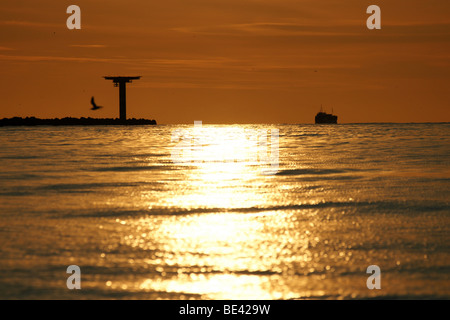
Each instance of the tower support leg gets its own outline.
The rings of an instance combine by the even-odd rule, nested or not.
[[[120,120],[122,121],[126,121],[127,117],[126,112],[126,83],[121,81],[120,83],[119,81],[119,92],[120,110]]]

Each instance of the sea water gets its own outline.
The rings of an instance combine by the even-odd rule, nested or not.
[[[174,150],[181,145],[174,133],[193,131],[194,125],[55,127],[0,127],[0,299],[96,299],[115,298],[138,299],[291,299],[450,298],[450,123],[432,124],[261,125],[202,125],[201,154],[183,145],[185,158],[196,157],[196,161],[176,161]],[[266,164],[258,161],[251,136],[260,131],[278,132],[278,153],[276,171],[266,175],[259,169]],[[81,290],[69,290],[67,286],[67,268],[72,265],[80,266]],[[367,268],[373,264],[380,268],[380,289],[369,289]]]

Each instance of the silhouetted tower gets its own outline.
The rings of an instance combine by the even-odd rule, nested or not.
[[[107,80],[112,80],[114,84],[115,87],[119,86],[119,96],[120,116],[120,120],[125,121],[127,120],[126,111],[126,83],[131,82],[133,81],[131,80],[138,80],[142,77],[138,76],[131,77],[115,76],[105,76],[104,78]]]

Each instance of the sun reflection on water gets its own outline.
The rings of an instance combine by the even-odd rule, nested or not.
[[[178,293],[186,293],[202,295],[207,294],[207,298],[214,299],[279,299],[286,295],[280,292],[269,290],[270,284],[275,279],[269,279],[266,277],[243,275],[234,275],[228,274],[216,275],[192,274],[180,276],[174,280],[161,280],[157,281],[147,280],[143,281],[139,287],[142,290],[162,291]]]
[[[176,148],[174,166],[182,169],[175,171],[177,184],[171,183],[163,198],[154,200],[145,189],[140,199],[151,210],[149,215],[117,222],[125,222],[128,230],[121,240],[137,256],[128,262],[134,266],[144,266],[149,276],[138,277],[133,283],[110,283],[110,288],[120,288],[124,285],[138,292],[164,292],[183,295],[194,295],[212,299],[286,299],[302,297],[321,296],[324,292],[311,286],[313,277],[320,283],[325,273],[334,273],[334,267],[327,262],[328,254],[323,241],[323,219],[317,216],[318,210],[303,210],[297,206],[312,206],[323,203],[323,198],[315,196],[318,189],[309,188],[309,182],[286,185],[282,182],[290,177],[263,174],[260,167],[268,164],[259,162],[260,149],[256,140],[241,127],[205,127],[188,129],[187,138],[183,140],[179,131],[174,142]],[[284,197],[289,187],[302,191],[303,198],[295,199],[289,207]],[[313,262],[319,258],[325,261],[321,263]],[[335,254],[329,254],[330,259],[335,259]]]
[[[157,279],[145,279],[137,286],[141,290],[151,290],[205,295],[210,298],[271,299],[285,297],[289,294],[268,288],[283,270],[277,260],[280,250],[268,235],[265,223],[272,212],[256,213],[252,212],[252,208],[265,208],[277,202],[273,195],[268,195],[265,189],[273,177],[267,176],[261,177],[261,166],[266,164],[259,162],[260,152],[257,139],[242,127],[197,127],[190,130],[183,141],[179,132],[176,148],[177,164],[183,166],[187,169],[183,180],[179,182],[177,189],[171,192],[171,197],[160,200],[168,207],[184,208],[188,211],[206,207],[213,213],[193,214],[160,218],[156,216],[134,220],[131,224],[137,228],[135,235],[123,241],[128,245],[145,250],[151,250],[164,253],[147,260],[148,265],[156,266],[163,276]],[[284,238],[289,244],[289,239],[281,234],[279,238]]]
[[[4,227],[0,237],[4,254],[1,259],[0,295],[9,299],[60,298],[192,299],[341,298],[445,298],[450,296],[448,288],[442,285],[448,277],[448,240],[442,234],[449,234],[448,201],[448,124],[366,125],[335,126],[279,125],[279,169],[276,175],[263,175],[260,169],[268,164],[262,160],[255,133],[265,130],[269,136],[269,125],[191,127],[181,125],[106,127],[25,128],[4,131],[0,161],[4,169],[0,206]],[[82,270],[82,293],[73,295],[61,279],[63,265],[78,265]],[[366,268],[375,264],[383,268],[383,290],[368,290]],[[187,131],[192,133],[187,142],[181,138]],[[178,151],[176,161],[171,157],[173,150]]]
[[[270,199],[265,199],[257,189],[264,183],[260,178],[262,168],[268,165],[258,160],[261,150],[253,131],[246,132],[242,127],[202,127],[193,129],[187,133],[188,139],[179,143],[176,147],[178,149],[177,153],[179,164],[186,166],[194,166],[186,174],[178,189],[173,191],[173,196],[164,200],[167,205],[188,208],[223,208],[227,209],[252,207],[258,205],[264,205]]]
[[[152,257],[144,261],[161,275],[157,278],[145,279],[138,285],[139,290],[150,291],[160,291],[176,293],[197,294],[210,298],[225,299],[275,299],[292,295],[289,291],[281,285],[280,275],[285,271],[278,261],[278,256],[291,254],[290,250],[299,244],[292,244],[288,234],[280,234],[279,239],[272,239],[267,235],[265,222],[272,219],[273,213],[254,214],[222,213],[179,216],[163,219],[156,217],[139,219],[131,223],[131,227],[136,229],[135,236],[125,237],[124,244],[153,253]],[[279,242],[284,243],[283,247],[279,247]],[[281,286],[273,286],[277,282]],[[306,246],[306,242],[300,245]]]

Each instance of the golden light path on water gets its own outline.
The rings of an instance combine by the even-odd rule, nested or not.
[[[295,295],[284,289],[279,275],[284,271],[279,265],[280,241],[288,243],[292,241],[282,230],[278,233],[267,232],[277,225],[266,226],[267,222],[279,224],[277,228],[282,229],[283,217],[275,212],[252,212],[252,208],[265,208],[276,205],[276,196],[266,191],[267,184],[273,177],[261,174],[267,163],[262,163],[259,157],[261,151],[269,152],[258,144],[257,133],[239,127],[211,128],[204,127],[191,129],[187,139],[178,143],[177,160],[186,170],[184,181],[178,184],[177,189],[171,191],[171,197],[160,200],[168,207],[180,207],[193,211],[200,209],[212,209],[213,213],[198,213],[161,219],[155,228],[155,217],[139,219],[130,223],[136,228],[136,234],[126,237],[125,242],[146,249],[158,249],[162,247],[162,251],[168,253],[155,260],[147,261],[152,265],[157,265],[162,277],[156,279],[147,279],[136,285],[138,290],[196,294],[216,299],[273,299],[294,297]],[[174,266],[177,274],[169,277],[164,270],[174,270]],[[290,252],[282,252],[283,256],[289,256]],[[276,241],[272,238],[275,234],[279,237]],[[274,288],[273,283],[280,284]]]
[[[390,198],[390,192],[378,193],[385,188],[382,179],[373,192],[364,190],[369,186],[364,179],[372,179],[371,170],[360,164],[357,170],[352,168],[355,155],[364,160],[366,149],[348,152],[346,146],[352,139],[351,132],[338,143],[343,152],[321,151],[321,147],[329,144],[329,135],[304,132],[279,135],[279,153],[274,146],[278,146],[276,131],[268,126],[190,126],[173,129],[170,142],[160,142],[164,149],[159,152],[167,155],[164,160],[147,157],[149,167],[158,166],[156,176],[152,170],[144,173],[124,174],[125,181],[151,181],[141,189],[131,189],[125,196],[111,197],[110,207],[128,207],[139,214],[117,219],[119,226],[110,230],[121,237],[119,246],[113,246],[105,253],[106,263],[120,266],[126,270],[126,276],[115,275],[106,281],[106,286],[114,292],[145,294],[158,298],[247,299],[336,298],[366,296],[374,296],[378,293],[366,288],[366,267],[381,261],[392,268],[399,268],[401,260],[410,259],[401,251],[395,252],[373,249],[398,242],[397,228],[386,227],[398,225],[399,215],[383,215],[383,224],[379,223],[380,211],[386,206],[378,200]],[[397,282],[394,274],[385,273],[383,278],[396,285],[396,291],[408,291],[408,281]],[[367,210],[361,209],[373,200],[379,207]],[[401,222],[411,227],[416,222],[410,218]],[[313,137],[299,144],[297,136]],[[351,159],[344,159],[346,167],[338,167],[343,155]],[[141,139],[139,151],[146,145],[145,135]],[[383,174],[384,169],[375,173],[375,177]],[[361,171],[367,177],[362,180]],[[354,201],[359,198],[360,206]],[[327,127],[319,130],[333,130]]]
[[[126,127],[48,127],[0,129],[1,198],[0,259],[0,296],[9,299],[104,299],[322,299],[373,298],[448,299],[449,221],[448,183],[449,124],[351,124],[332,126],[300,125],[170,125]],[[70,264],[80,266],[82,274],[82,291],[67,290],[65,271]],[[381,266],[382,290],[369,290],[367,268],[372,265]],[[279,154],[274,147],[276,128],[279,130]],[[279,167],[272,161],[279,155]]]

